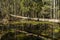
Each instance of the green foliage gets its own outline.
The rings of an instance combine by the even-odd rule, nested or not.
[[[42,9],[43,3],[42,5],[42,0],[37,0],[39,1],[33,0],[16,0],[18,1],[14,0],[11,0],[7,1],[9,0],[3,1],[5,0],[1,1],[2,3],[1,7],[2,6],[1,10],[2,9],[1,13],[2,12],[1,14],[5,15],[6,14],[15,14],[25,16],[23,15],[28,15],[30,17],[38,17],[36,16],[32,16],[35,14],[40,14],[40,13]]]

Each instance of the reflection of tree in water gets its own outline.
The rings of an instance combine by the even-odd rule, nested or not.
[[[30,35],[31,36],[26,36],[24,40],[44,40],[42,38],[38,37],[37,37]]]
[[[20,37],[20,35],[19,35],[18,39],[17,39],[17,35],[16,37],[17,34],[15,35],[15,33],[10,32],[2,36],[1,40],[38,40],[43,40],[43,39],[38,37],[32,36],[33,35],[27,36],[25,35],[24,37]],[[19,34],[21,34],[19,31],[18,34]]]
[[[2,36],[1,40],[15,40],[15,36],[14,38],[15,33],[10,32]]]

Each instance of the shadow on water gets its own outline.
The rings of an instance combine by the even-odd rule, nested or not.
[[[10,32],[6,34],[1,37],[1,40],[44,40],[42,38],[39,37],[36,37],[32,35],[29,35],[30,36],[22,35],[23,33],[18,32],[18,34],[15,34],[16,32],[13,33],[13,32]],[[16,35],[19,35],[18,39],[17,39],[17,36]],[[24,37],[21,37],[21,35]],[[19,34],[20,34],[20,35]]]
[[[15,38],[16,35],[17,35],[16,33],[18,33],[18,32],[11,32],[11,29],[16,29],[16,30],[23,30],[30,33],[39,34],[45,30],[47,30],[49,28],[49,25],[45,24],[43,25],[43,24],[32,25],[32,24],[23,24],[23,25],[10,25],[10,26],[0,26],[0,29],[1,31],[8,31],[9,33],[8,33],[2,36],[1,38],[1,40],[17,40],[18,39],[18,40],[21,40],[21,38],[20,37]],[[26,36],[22,38],[23,40],[42,40],[42,38],[39,37],[36,37],[31,35],[30,36]],[[40,30],[38,31],[38,30]],[[19,33],[20,34],[20,33]],[[15,34],[16,34],[16,35]]]

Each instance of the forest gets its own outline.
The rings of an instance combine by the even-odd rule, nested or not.
[[[0,0],[0,40],[60,40],[60,0]],[[48,21],[42,21],[42,19],[45,20],[43,19],[48,19]],[[52,22],[53,19],[54,22]],[[54,21],[55,19],[56,21],[57,22]],[[58,19],[58,23],[57,21]]]

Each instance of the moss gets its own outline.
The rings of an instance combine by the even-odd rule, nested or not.
[[[40,24],[46,24],[55,25],[57,23],[48,22],[44,22],[38,21],[40,22],[36,21],[12,21],[9,23],[14,25],[15,23],[15,25],[20,24],[25,24],[23,23],[35,25]]]

